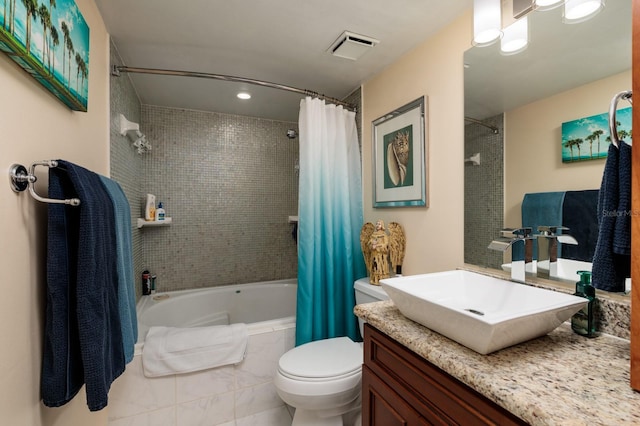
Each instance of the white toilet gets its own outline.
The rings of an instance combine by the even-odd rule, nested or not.
[[[345,336],[306,343],[291,350],[281,356],[274,384],[283,401],[296,409],[292,426],[312,425],[317,426],[338,426],[359,424],[361,404],[361,374],[363,359],[362,344],[354,342]],[[371,285],[367,277],[354,282],[356,304],[387,300],[388,296],[380,286]],[[363,322],[359,319],[361,335],[363,332]]]

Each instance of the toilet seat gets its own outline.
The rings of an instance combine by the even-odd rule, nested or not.
[[[279,373],[290,379],[315,382],[330,381],[338,380],[360,374],[363,361],[363,354],[362,347],[347,337],[339,337],[306,343],[287,352],[279,359]]]

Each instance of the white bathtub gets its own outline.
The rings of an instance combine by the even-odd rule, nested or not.
[[[249,333],[268,327],[271,328],[275,325],[295,322],[297,283],[296,279],[274,281],[214,287],[196,290],[188,290],[160,293],[142,297],[137,305],[137,311],[139,334],[138,343],[142,344],[150,327],[155,326],[180,327],[193,327],[239,323],[249,324]]]
[[[162,293],[142,297],[137,306],[139,340],[133,361],[128,365],[124,374],[115,381],[109,396],[109,426],[199,424],[220,424],[246,418],[251,425],[254,416],[272,416],[268,424],[290,424],[291,418],[273,386],[273,379],[280,356],[294,347],[297,280],[285,280],[216,287],[199,290],[190,290]],[[141,358],[145,336],[150,326],[191,327],[235,323],[240,322],[248,324],[249,339],[246,357],[241,363],[193,373],[154,378],[144,377]]]

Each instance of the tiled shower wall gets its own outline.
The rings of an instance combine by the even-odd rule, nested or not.
[[[288,217],[297,214],[298,173],[296,169],[299,139],[289,139],[286,134],[288,129],[297,129],[297,123],[283,122],[234,115],[142,105],[141,129],[153,146],[152,152],[143,156],[143,176],[140,182],[141,194],[152,193],[164,204],[167,216],[172,218],[173,224],[167,227],[143,228],[143,267],[156,274],[159,291],[164,291],[291,278],[297,276],[297,251]]]
[[[465,162],[464,191],[465,206],[464,219],[465,232],[464,245],[464,259],[465,263],[499,269],[502,262],[503,256],[501,252],[490,251],[486,248],[492,240],[499,236],[499,231],[503,228],[504,202],[504,115],[499,115],[481,120],[499,129],[499,134],[493,134],[491,130],[483,126],[471,123],[465,125],[465,159],[480,152],[481,163],[477,166]]]
[[[297,251],[292,235],[293,227],[287,220],[289,215],[297,215],[298,174],[296,170],[299,140],[286,138],[286,131],[291,128],[297,129],[297,123],[275,121],[223,114],[146,106],[142,106],[127,74],[111,78],[111,177],[123,187],[132,207],[133,245],[136,292],[138,299],[141,294],[140,275],[145,268],[156,274],[159,290],[173,290],[296,277],[297,273]],[[174,218],[171,227],[136,229],[137,218],[143,216],[144,197],[147,192],[154,193],[164,203],[168,216]],[[138,155],[127,138],[119,134],[119,113],[139,124],[153,146],[153,151],[143,156]],[[357,89],[345,99],[361,110],[361,90]],[[116,50],[112,44],[111,64],[123,64]],[[361,132],[359,112],[356,116],[359,136]]]
[[[111,101],[110,106],[111,123],[110,130],[110,176],[121,185],[129,201],[132,211],[132,234],[134,273],[136,278],[141,276],[143,260],[143,234],[136,228],[137,212],[141,210],[142,189],[140,182],[143,174],[142,165],[142,157],[136,154],[135,149],[127,137],[120,134],[119,115],[123,114],[129,121],[140,123],[140,116],[141,106],[135,91],[127,74],[123,74],[119,77],[111,77],[110,94]],[[113,44],[111,50],[111,65],[122,65],[122,62]],[[136,279],[136,292],[138,299],[141,294],[141,287]]]

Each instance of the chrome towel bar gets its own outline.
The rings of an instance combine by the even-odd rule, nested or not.
[[[617,147],[619,147],[620,140],[618,136],[617,130],[616,119],[617,106],[620,99],[624,99],[632,103],[632,91],[623,91],[616,94],[613,98],[610,104],[609,113],[609,129],[611,138],[611,142]]]
[[[52,199],[38,195],[35,191],[34,185],[37,180],[35,173],[35,166],[46,166],[50,168],[56,167],[58,166],[58,162],[54,160],[44,160],[32,163],[28,172],[22,164],[13,164],[11,167],[9,172],[11,184],[11,188],[16,192],[22,192],[28,189],[32,197],[38,201],[46,203],[63,204],[74,206],[79,206],[81,202],[78,198],[64,199]]]

